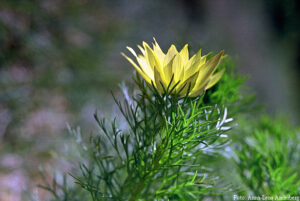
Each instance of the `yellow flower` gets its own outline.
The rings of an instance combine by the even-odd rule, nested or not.
[[[141,52],[141,54],[137,54],[132,48],[128,47],[127,48],[133,55],[136,59],[137,63],[123,53],[121,53],[133,66],[136,70],[145,80],[148,84],[153,84],[160,93],[164,93],[164,89],[175,89],[171,93],[176,93],[184,97],[189,90],[188,97],[195,97],[200,95],[204,91],[208,89],[217,83],[223,75],[225,68],[218,72],[214,73],[218,65],[222,58],[224,51],[222,51],[210,59],[206,59],[208,55],[201,56],[201,49],[194,55],[190,59],[189,56],[188,45],[185,45],[179,53],[174,45],[171,45],[166,55],[162,50],[154,38],[153,49],[145,42],[143,42],[143,47],[137,45]]]

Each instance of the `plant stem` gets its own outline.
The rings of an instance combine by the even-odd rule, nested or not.
[[[133,201],[137,199],[136,198],[142,190],[145,185],[148,178],[149,177],[152,175],[154,175],[153,173],[153,169],[154,171],[156,170],[158,165],[161,158],[161,156],[157,158],[154,162],[154,164],[152,170],[150,169],[149,173],[146,175],[145,175],[144,179],[140,182],[135,190],[132,194],[129,200],[129,201]]]

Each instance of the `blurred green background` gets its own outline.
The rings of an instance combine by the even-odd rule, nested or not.
[[[94,130],[93,112],[97,109],[104,115],[112,115],[117,110],[112,101],[110,90],[119,93],[118,86],[123,80],[131,81],[133,69],[120,55],[120,51],[126,51],[126,45],[133,46],[144,41],[151,42],[154,36],[165,52],[170,44],[174,44],[180,48],[186,43],[190,44],[191,51],[195,52],[202,46],[205,53],[211,51],[215,53],[223,48],[228,55],[236,59],[238,72],[251,77],[246,83],[257,95],[257,102],[264,104],[269,114],[285,113],[294,124],[300,124],[300,2],[296,0],[254,0],[250,1],[230,0],[226,1],[216,0],[167,0],[163,1],[157,0],[72,0],[1,0],[0,5],[0,187],[0,201],[22,200],[23,187],[28,187],[31,191],[39,181],[38,167],[59,167],[68,171],[71,167],[52,156],[53,150],[61,150],[68,139],[66,124],[77,125],[88,134]],[[45,196],[42,191],[39,196]]]

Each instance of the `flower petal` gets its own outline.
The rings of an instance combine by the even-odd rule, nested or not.
[[[162,80],[163,84],[166,84],[166,81],[163,70],[158,58],[157,57],[152,50],[148,45],[147,43],[143,43],[146,53],[145,54],[145,58],[149,60],[148,61],[150,65],[151,66],[152,66],[154,70],[156,69],[160,75],[161,79],[161,82]]]
[[[189,77],[193,75],[199,70],[201,58],[201,48],[196,54],[192,56],[192,57],[187,63],[185,67],[185,70],[184,79],[188,79]]]
[[[183,79],[182,72],[184,71],[182,63],[182,59],[180,54],[177,54],[174,59],[173,62],[172,68],[172,72],[174,75],[174,79],[175,83],[179,81],[184,81]]]
[[[134,61],[122,52],[121,55],[125,57],[133,66],[140,75],[150,84],[151,84],[151,79],[138,67]]]
[[[136,58],[139,65],[145,74],[147,74],[150,79],[153,80],[154,80],[154,72],[152,68],[151,68],[149,64],[146,60],[144,56],[140,55],[139,54],[137,58]]]
[[[192,90],[190,94],[189,93],[189,97],[195,97],[201,95],[201,93],[205,90],[205,86],[206,87],[208,83],[207,83],[201,88],[196,88],[196,90]]]
[[[155,39],[156,38],[153,38],[155,42],[153,45],[153,51],[157,56],[161,64],[163,64],[164,58],[165,58],[165,54],[163,52]]]
[[[169,65],[167,64],[173,59],[176,54],[178,54],[178,52],[175,46],[173,45],[172,44],[168,51],[164,59],[163,66]]]
[[[164,65],[164,69],[163,69],[166,81],[166,84],[169,85],[171,81],[173,74],[174,76],[172,68],[174,67],[173,64],[174,58],[175,58],[174,56],[172,60],[171,58],[171,60],[165,67]],[[173,79],[172,83],[174,83],[170,85],[171,87],[174,86],[175,83]]]
[[[222,69],[222,70],[218,72],[211,76],[211,77],[206,88],[207,89],[211,88],[213,86],[220,80],[223,75],[225,71],[225,69]]]
[[[188,92],[191,92],[195,85],[197,78],[199,72],[196,72],[195,74],[190,77],[190,78],[183,82],[177,87],[175,88],[179,88],[177,89],[181,90],[180,93],[181,96],[185,96],[188,90],[190,91]],[[182,90],[180,89],[183,87],[185,87]]]
[[[145,50],[139,45],[136,46],[140,49],[140,50],[143,55],[145,55]]]
[[[136,52],[131,48],[131,47],[128,46],[126,47],[136,58],[137,56]]]
[[[189,56],[188,45],[187,43],[182,49],[180,52],[180,53],[182,60],[183,65],[185,66],[189,60]]]
[[[155,85],[157,89],[160,93],[164,93],[164,91],[163,86],[166,90],[166,84],[165,86],[163,79],[162,81],[161,75],[158,71],[157,68],[154,68],[154,75],[155,81]]]
[[[198,88],[202,88],[207,82],[209,79],[211,75],[215,70],[217,66],[218,65],[222,55],[223,55],[224,51],[222,51],[220,52],[204,64],[201,67],[199,71],[199,73],[196,84]]]

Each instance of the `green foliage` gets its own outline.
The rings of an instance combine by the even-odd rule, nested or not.
[[[246,187],[245,191],[257,195],[268,195],[272,196],[287,195],[299,195],[300,177],[299,172],[300,164],[299,155],[300,151],[299,142],[299,129],[298,132],[294,129],[283,119],[272,119],[266,116],[262,116],[257,122],[253,121],[253,124],[249,124],[249,121],[241,122],[240,129],[242,135],[236,143],[235,152],[237,157],[236,161],[236,165],[240,175]]]
[[[136,82],[140,90],[132,99],[127,99],[122,103],[116,99],[115,100],[129,128],[124,130],[119,129],[115,120],[108,126],[105,119],[99,119],[96,113],[95,118],[102,131],[99,135],[92,137],[90,151],[93,157],[90,163],[81,167],[83,177],[76,177],[77,183],[90,192],[93,200],[110,200],[164,199],[189,200],[199,198],[206,194],[217,193],[217,189],[212,188],[212,183],[204,177],[203,164],[201,158],[202,150],[214,144],[218,141],[218,145],[227,141],[217,140],[223,132],[222,127],[223,122],[217,119],[224,115],[222,108],[203,105],[203,96],[193,99],[188,97],[182,98],[178,96],[162,95],[157,92],[154,87],[148,87],[138,76]]]

